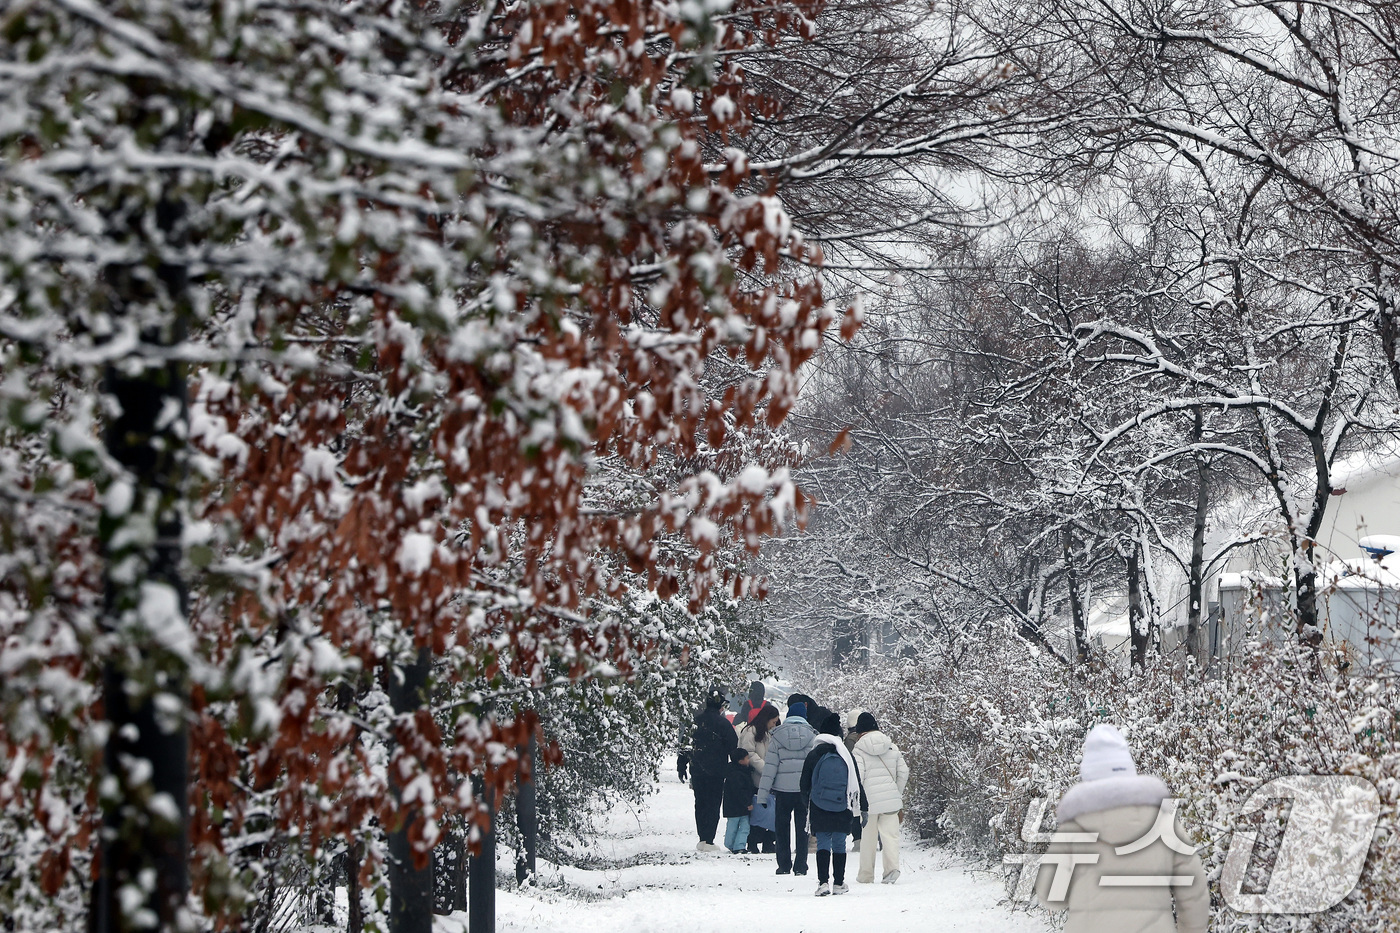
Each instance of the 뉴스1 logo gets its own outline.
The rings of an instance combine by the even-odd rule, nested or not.
[[[1257,789],[1246,803],[1241,815],[1257,812],[1271,799],[1291,799],[1292,809],[1266,891],[1261,894],[1243,893],[1244,882],[1258,834],[1241,829],[1234,832],[1221,875],[1221,893],[1229,908],[1245,914],[1307,914],[1326,910],[1340,902],[1358,883],[1380,813],[1380,796],[1370,781],[1353,776],[1301,775],[1276,779]],[[1041,854],[1015,854],[1004,856],[1004,864],[1021,866],[1012,899],[1027,902],[1033,899],[1035,882],[1043,865],[1055,866],[1046,900],[1059,903],[1067,896],[1075,867],[1098,864],[1100,853],[1053,852]],[[1178,799],[1163,800],[1154,824],[1141,839],[1114,848],[1116,855],[1129,855],[1160,841],[1175,853],[1189,854],[1194,850],[1175,833]],[[1048,800],[1036,797],[1029,807],[1020,835],[1025,843],[1095,843],[1098,833],[1049,833],[1041,831]],[[1102,875],[1100,887],[1187,887],[1195,880],[1190,876]]]
[[[1221,873],[1220,888],[1226,904],[1237,912],[1255,914],[1305,914],[1326,910],[1340,902],[1358,883],[1380,814],[1380,797],[1374,785],[1360,777],[1328,775],[1298,775],[1276,779],[1255,790],[1241,813],[1258,812],[1270,799],[1291,798],[1292,808],[1265,893],[1245,894],[1242,889],[1257,833],[1241,830],[1235,832]]]

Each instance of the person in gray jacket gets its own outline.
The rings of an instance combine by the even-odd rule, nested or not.
[[[806,757],[815,742],[815,731],[805,718],[807,710],[804,703],[798,702],[789,705],[787,719],[771,732],[768,753],[758,791],[759,799],[764,800],[771,791],[776,797],[777,874],[806,875],[808,868],[808,835],[806,823],[806,807],[801,794],[801,779]],[[795,823],[795,859],[789,827]]]

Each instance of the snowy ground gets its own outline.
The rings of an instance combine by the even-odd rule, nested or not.
[[[999,876],[976,870],[941,850],[918,847],[906,837],[901,876],[897,885],[855,884],[857,854],[851,853],[848,895],[816,898],[815,858],[809,859],[810,872],[806,877],[775,876],[774,856],[699,855],[695,850],[692,793],[670,773],[641,813],[624,807],[600,819],[602,832],[594,844],[578,854],[590,865],[589,869],[540,864],[541,888],[525,892],[497,891],[497,930],[503,933],[645,933],[819,933],[825,931],[1012,933],[1043,933],[1053,928],[1044,913],[1010,909]],[[438,933],[465,931],[465,915],[438,919]],[[511,855],[503,852],[500,873],[511,871]]]

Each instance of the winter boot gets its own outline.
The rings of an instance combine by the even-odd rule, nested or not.
[[[819,885],[826,885],[828,881],[832,853],[828,850],[818,850],[816,854],[816,860],[818,879]]]

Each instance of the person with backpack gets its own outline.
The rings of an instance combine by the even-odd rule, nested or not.
[[[806,824],[806,805],[802,795],[801,780],[805,761],[814,741],[815,732],[805,718],[806,708],[801,702],[789,705],[787,719],[771,732],[764,770],[758,790],[758,800],[766,800],[770,792],[774,794],[776,801],[774,817],[776,839],[777,875],[806,875],[808,868],[808,836]],[[792,834],[795,829],[796,843],[794,848]]]
[[[770,709],[776,712],[775,708],[765,699],[766,689],[764,684],[760,681],[755,680],[750,684],[747,697],[734,716],[734,723],[741,724],[752,722],[757,711],[761,709]]]
[[[1046,855],[1067,856],[1071,867],[1065,887],[1064,867],[1050,860],[1042,863],[1035,886],[1039,901],[1050,911],[1068,911],[1065,933],[1206,933],[1211,916],[1210,895],[1201,860],[1188,842],[1179,820],[1162,820],[1171,792],[1157,776],[1139,775],[1124,736],[1112,725],[1098,723],[1085,737],[1079,783],[1066,792],[1057,808],[1057,841],[1052,841]]]
[[[803,693],[798,692],[787,695],[786,702],[789,708],[795,703],[800,702],[805,705],[806,712],[804,717],[814,730],[823,723],[832,711],[819,704],[811,697]],[[809,834],[809,856],[816,851],[816,840],[814,835]],[[806,807],[805,801],[803,807],[804,811]]]
[[[844,883],[847,854],[847,836],[854,814],[867,808],[856,763],[842,740],[841,718],[835,713],[828,715],[805,760],[801,780],[802,793],[808,799],[810,824],[817,840],[816,858],[818,874],[817,896],[848,893],[849,887]]]
[[[909,770],[902,752],[879,728],[874,716],[868,712],[860,712],[854,731],[857,738],[853,745],[854,758],[862,776],[862,786],[869,804],[866,812],[862,814],[858,883],[873,883],[877,842],[882,854],[882,883],[893,884],[899,878],[900,835],[904,793],[909,777]]]
[[[734,729],[722,712],[726,700],[725,693],[713,688],[706,698],[705,708],[694,716],[695,725],[689,756],[691,786],[694,794],[696,827],[699,838],[696,851],[709,853],[722,851],[714,842],[720,818],[725,778],[731,761],[731,753],[737,746],[737,737]]]

